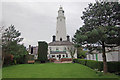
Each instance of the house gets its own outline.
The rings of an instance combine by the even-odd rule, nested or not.
[[[110,48],[106,48],[106,58],[108,62],[113,61],[120,61],[120,46],[116,47]],[[99,61],[103,61],[102,54],[102,53],[95,50],[92,52],[94,54],[87,54],[87,60],[94,60]]]
[[[33,46],[29,45],[28,51],[30,55],[34,55],[34,59],[37,59],[38,55],[38,46]]]

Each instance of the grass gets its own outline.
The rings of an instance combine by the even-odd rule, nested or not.
[[[64,64],[46,63],[44,64],[23,64],[15,65],[7,67],[4,67],[2,71],[3,71],[3,78],[117,78],[117,76],[113,74],[110,74],[104,75],[101,73],[95,73],[97,72],[92,69],[83,65],[75,63],[74,64],[70,63]]]

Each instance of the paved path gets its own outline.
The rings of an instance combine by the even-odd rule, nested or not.
[[[56,63],[72,63],[72,61],[64,61],[62,62],[58,61],[53,62]]]

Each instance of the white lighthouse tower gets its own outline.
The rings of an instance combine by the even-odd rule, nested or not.
[[[63,7],[62,9],[61,5],[58,11],[57,23],[56,30],[56,41],[66,41],[67,40],[66,29],[65,19]]]

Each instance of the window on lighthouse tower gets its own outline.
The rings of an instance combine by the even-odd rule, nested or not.
[[[60,38],[60,41],[62,41],[62,38]]]

